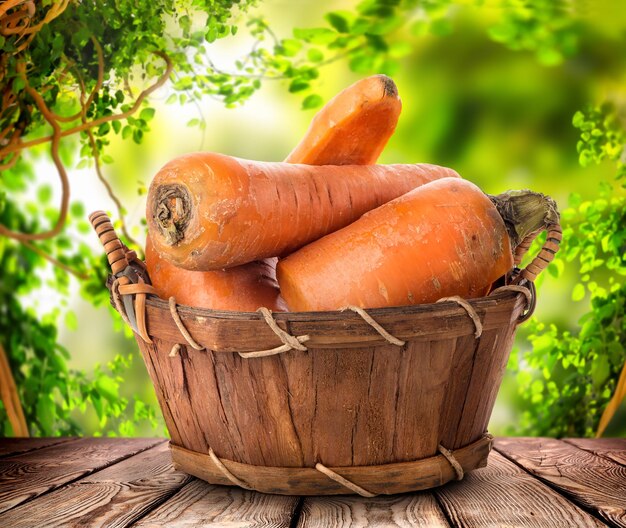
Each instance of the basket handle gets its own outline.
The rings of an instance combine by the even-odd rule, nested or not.
[[[535,238],[544,230],[547,231],[546,241],[536,257],[513,279],[512,284],[518,284],[524,280],[533,282],[540,273],[551,263],[559,249],[562,238],[562,229],[559,223],[552,223],[526,237],[515,249],[514,260],[515,265],[518,266]]]
[[[90,222],[96,232],[105,251],[113,275],[116,276],[123,271],[130,265],[126,253],[126,248],[119,239],[109,218],[104,211],[95,211],[89,217]]]

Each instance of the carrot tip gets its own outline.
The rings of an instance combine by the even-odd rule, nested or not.
[[[378,76],[383,83],[384,91],[384,97],[398,97],[398,90],[396,85],[394,81],[389,77],[385,75],[381,74]]]

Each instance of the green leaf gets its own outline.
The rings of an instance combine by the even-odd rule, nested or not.
[[[142,109],[139,115],[139,118],[145,120],[145,121],[149,121],[154,118],[155,113],[155,109],[153,108],[145,108],[143,109]]]
[[[328,12],[324,17],[327,22],[337,31],[340,33],[348,33],[350,29],[350,23],[351,13],[343,11]]]
[[[585,296],[585,288],[583,284],[579,283],[577,283],[574,288],[572,292],[571,299],[576,302],[582,300]]]
[[[37,192],[37,198],[41,204],[48,204],[52,197],[52,188],[49,184],[45,184],[40,186]]]
[[[300,79],[295,79],[290,83],[289,88],[289,92],[294,93],[304,90],[308,89],[310,87],[310,83],[306,81],[304,81]]]
[[[601,355],[594,360],[591,365],[591,374],[594,385],[598,387],[605,383],[611,372],[611,369],[607,357],[603,355]]]
[[[307,52],[307,57],[311,62],[318,63],[324,60],[324,55],[321,51],[316,48],[310,48]]]
[[[302,103],[302,109],[312,109],[320,107],[323,103],[323,98],[319,95],[315,94],[311,94],[304,99]]]
[[[36,411],[38,422],[42,430],[43,436],[50,436],[53,432],[53,427],[56,415],[55,405],[50,395],[44,394],[40,394],[36,406]]]
[[[357,73],[367,74],[372,72],[375,62],[375,58],[370,55],[360,55],[355,57],[350,61],[349,66],[351,70]]]
[[[22,91],[25,87],[25,83],[22,77],[16,77],[13,82],[12,86],[12,90],[16,93],[18,93]]]
[[[65,315],[64,321],[67,328],[71,331],[76,331],[78,327],[78,323],[76,315],[73,311],[67,311]]]
[[[70,207],[70,212],[73,217],[79,219],[83,219],[85,216],[85,209],[82,203],[78,202],[73,202]]]
[[[322,44],[320,45],[328,44],[336,38],[337,34],[336,32],[327,28],[310,28],[306,29],[294,28],[293,33],[295,38],[314,44]]]
[[[106,376],[102,376],[97,379],[96,384],[96,388],[101,396],[108,400],[110,402],[116,402],[119,396],[119,383],[113,379]]]
[[[301,50],[302,46],[302,42],[298,40],[292,39],[285,39],[281,41],[279,48],[281,48],[284,55],[289,57],[293,57],[297,55],[297,53]]]

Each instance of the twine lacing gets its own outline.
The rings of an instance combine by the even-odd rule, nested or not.
[[[270,328],[282,342],[284,344],[272,349],[247,352],[238,352],[239,356],[246,358],[265,357],[293,350],[308,351],[307,347],[303,344],[309,340],[311,336],[305,335],[296,337],[288,333],[279,327],[274,319],[270,310],[265,307],[261,307],[257,309],[265,321]]]
[[[367,490],[342,476],[321,463],[317,463],[314,468],[316,470],[347,489],[363,497],[371,498],[378,495]],[[209,456],[215,465],[230,482],[245,489],[255,489],[244,482],[232,473],[223,463],[209,446]],[[453,451],[446,448],[442,445],[438,443],[438,451],[449,463],[455,472],[456,480],[463,480],[465,473],[463,467],[454,455]],[[486,431],[480,440],[485,439],[489,439],[489,451],[491,451],[493,440],[493,436]]]
[[[478,315],[474,309],[469,302],[458,296],[451,296],[442,298],[436,301],[436,303],[449,302],[455,302],[464,309],[472,320],[475,326],[475,330],[474,335],[476,339],[482,335],[483,328],[482,324]]]
[[[209,446],[209,455],[212,460],[218,468],[230,482],[244,489],[253,490],[253,488],[249,486],[229,471],[219,458]]]
[[[177,310],[177,306],[175,298],[173,296],[169,298],[169,306],[170,312],[174,321],[180,332],[190,346],[196,350],[204,350],[204,347],[197,343],[193,338],[183,323]],[[170,357],[175,349],[173,347]]]
[[[315,469],[324,474],[331,479],[349,489],[355,493],[361,496],[370,498],[376,496],[376,494],[370,492],[348,480],[343,477],[320,463],[315,464]]]
[[[363,309],[357,306],[349,305],[341,309],[342,312],[348,309],[356,313],[362,317],[364,321],[377,331],[382,337],[390,343],[399,346],[404,346],[406,342],[392,335],[388,332],[378,323]]]
[[[438,444],[438,451],[447,459],[454,470],[456,474],[456,480],[462,480],[464,476],[464,471],[461,465],[458,461],[454,456],[452,452],[446,448],[442,444]]]
[[[515,285],[507,285],[496,288],[488,295],[492,295],[504,291],[513,291],[518,293],[522,293],[525,297],[527,302],[523,315],[521,315],[517,322],[518,324],[525,321],[530,318],[530,317],[534,311],[536,301],[534,285],[531,281],[529,284],[530,288],[525,286]]]

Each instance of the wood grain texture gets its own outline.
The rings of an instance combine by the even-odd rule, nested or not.
[[[526,303],[523,294],[503,292],[470,301],[484,325],[482,338],[474,339],[475,326],[465,310],[453,302],[369,310],[370,315],[392,334],[407,341],[403,347],[389,344],[357,314],[349,312],[274,313],[277,324],[291,335],[308,335],[307,350],[254,358],[243,358],[236,353],[275,347],[281,343],[260,314],[229,312],[179,307],[178,313],[187,329],[204,350],[187,346],[165,303],[153,297],[148,303],[147,318],[153,345],[137,339],[175,447],[185,448],[174,453],[178,467],[214,484],[229,484],[205,456],[211,450],[228,464],[270,468],[264,474],[259,492],[304,494],[341,493],[340,489],[315,475],[291,485],[280,479],[291,476],[272,472],[276,468],[313,468],[317,462],[334,468],[364,468],[419,461],[436,455],[439,443],[452,450],[472,444],[484,435],[507,361],[518,318]],[[381,493],[414,491],[446,482],[451,477],[449,463],[431,465],[424,474],[410,473],[417,481],[408,489],[401,468]],[[469,460],[469,468],[481,467],[485,460],[480,457]],[[169,355],[175,345],[178,353]],[[305,481],[314,486],[306,490]]]
[[[594,511],[601,517],[618,526],[626,526],[626,467],[623,466],[562,441],[544,438],[503,438],[496,441],[497,450],[581,505]]]
[[[444,456],[438,455],[415,461],[375,466],[353,466],[328,468],[366,490],[376,494],[390,494],[421,490],[441,485],[455,478],[456,474],[449,462]],[[313,468],[253,466],[233,461],[222,459],[224,466],[233,474],[253,489],[271,494],[306,495],[321,495],[352,494],[347,488]],[[172,445],[172,455],[174,466],[214,484],[231,485],[230,481],[214,463],[208,455],[194,452]],[[454,455],[465,471],[484,466],[489,452],[490,439],[484,438],[466,447],[454,451]]]
[[[0,438],[0,457],[4,457],[36,450],[59,444],[77,440],[73,437],[55,437],[51,438]]]
[[[5,458],[0,460],[0,513],[17,505],[55,489],[63,485],[162,442],[162,439],[127,439],[87,438]]]
[[[378,346],[339,348],[312,348],[303,352],[295,351],[273,356],[245,359],[234,353],[221,353],[182,346],[174,357],[168,354],[176,342],[154,337],[154,344],[138,341],[174,443],[196,453],[208,453],[210,448],[221,458],[256,466],[285,467],[313,467],[317,462],[336,467],[378,465],[417,460],[435,455],[439,443],[453,449],[467,445],[480,438],[485,431],[508,356],[517,314],[510,311],[505,326],[489,331],[478,341],[471,337],[409,341],[404,347],[387,344]],[[489,311],[484,320],[489,321],[494,317]]]
[[[270,349],[283,344],[258,313],[232,312],[199,309],[180,305],[178,311],[182,321],[196,341],[207,349],[217,352],[240,352]],[[423,340],[449,339],[472,334],[476,328],[464,309],[453,303],[439,303],[366,310],[370,315],[389,332],[400,339]],[[326,311],[322,312],[289,312],[272,314],[279,326],[293,335],[309,335],[308,348],[345,348],[384,345],[388,343],[358,315],[350,311]],[[525,307],[526,301],[523,295],[509,292],[501,292],[491,296],[474,299],[469,301],[484,322],[484,330],[491,330],[509,325],[512,318],[517,318]],[[186,342],[172,319],[167,302],[151,295],[146,302],[148,334],[176,344]],[[486,311],[490,311],[490,317],[485,317]]]
[[[492,330],[486,330],[492,326],[491,319],[496,315],[491,311],[486,311],[483,321],[484,329],[471,359],[472,363],[463,402],[460,408],[460,419],[455,430],[452,425],[450,429],[455,431],[454,442],[445,446],[454,449],[472,442],[479,438],[487,429],[488,424],[510,353],[516,329],[515,321],[519,315],[514,312],[509,314],[511,318],[508,325]],[[463,378],[468,373],[464,372],[459,375]]]
[[[192,477],[173,469],[166,442],[161,444],[92,474],[85,478],[38,498],[32,502],[21,505],[0,515],[0,525],[15,528],[47,528],[88,526],[93,527],[121,528],[129,525],[166,500],[185,484],[191,481]]]
[[[592,453],[609,459],[622,465],[626,466],[626,438],[597,438],[593,439],[587,438],[567,438],[562,440]]]
[[[542,528],[583,527],[587,528],[605,526],[604,524],[502,456],[495,452],[490,455],[488,467],[471,472],[462,481],[450,483],[433,491],[438,498],[448,517],[456,526],[466,528],[495,527],[533,527]]]
[[[196,480],[184,487],[166,502],[139,521],[133,528],[179,528],[207,527],[289,528],[298,501],[296,497],[266,495],[233,487],[215,486]]]
[[[305,528],[386,527],[410,528],[417,527],[443,528],[450,526],[433,496],[428,493],[415,493],[390,497],[377,497],[365,500],[359,497],[352,496],[340,497],[325,497],[305,498],[297,528]]]

